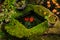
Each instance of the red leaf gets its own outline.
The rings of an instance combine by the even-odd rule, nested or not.
[[[29,21],[29,18],[27,17],[24,18],[25,21]]]
[[[34,21],[34,17],[30,17],[30,22],[33,22]]]

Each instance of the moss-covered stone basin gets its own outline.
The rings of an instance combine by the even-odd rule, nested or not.
[[[41,8],[41,6],[40,7],[38,5],[31,5],[29,4],[29,5],[27,5],[26,9],[24,9],[24,11],[22,11],[23,14],[26,14],[32,10],[35,12],[36,12],[36,14],[38,14],[39,16],[42,16],[44,19],[43,20],[45,19],[45,21],[42,21],[42,23],[40,23],[31,28],[30,29],[26,28],[21,22],[18,21],[15,16],[15,18],[11,18],[10,22],[8,24],[5,25],[5,29],[10,35],[16,36],[16,37],[22,38],[22,37],[28,37],[35,34],[39,34],[39,35],[44,33],[44,31],[48,29],[48,22],[47,19],[45,18],[45,16],[48,16],[48,15],[43,16],[44,14],[43,13],[45,12],[42,10],[43,12],[42,13],[40,12],[37,13],[38,10],[36,9]],[[22,15],[18,16],[19,17]],[[43,14],[41,15],[41,14]],[[19,15],[19,14],[18,14]],[[23,15],[22,16],[23,16]],[[40,19],[39,19],[40,20]]]

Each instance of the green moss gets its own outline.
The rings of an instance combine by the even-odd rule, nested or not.
[[[19,22],[17,20],[13,19],[10,23],[5,26],[5,28],[9,34],[13,35],[14,36],[20,37],[20,38],[24,36],[26,37],[30,37],[28,36],[35,34],[39,34],[37,33],[41,34],[47,29],[45,28],[49,28],[48,27],[47,21],[34,27],[30,29],[25,28],[24,25],[23,25]]]

